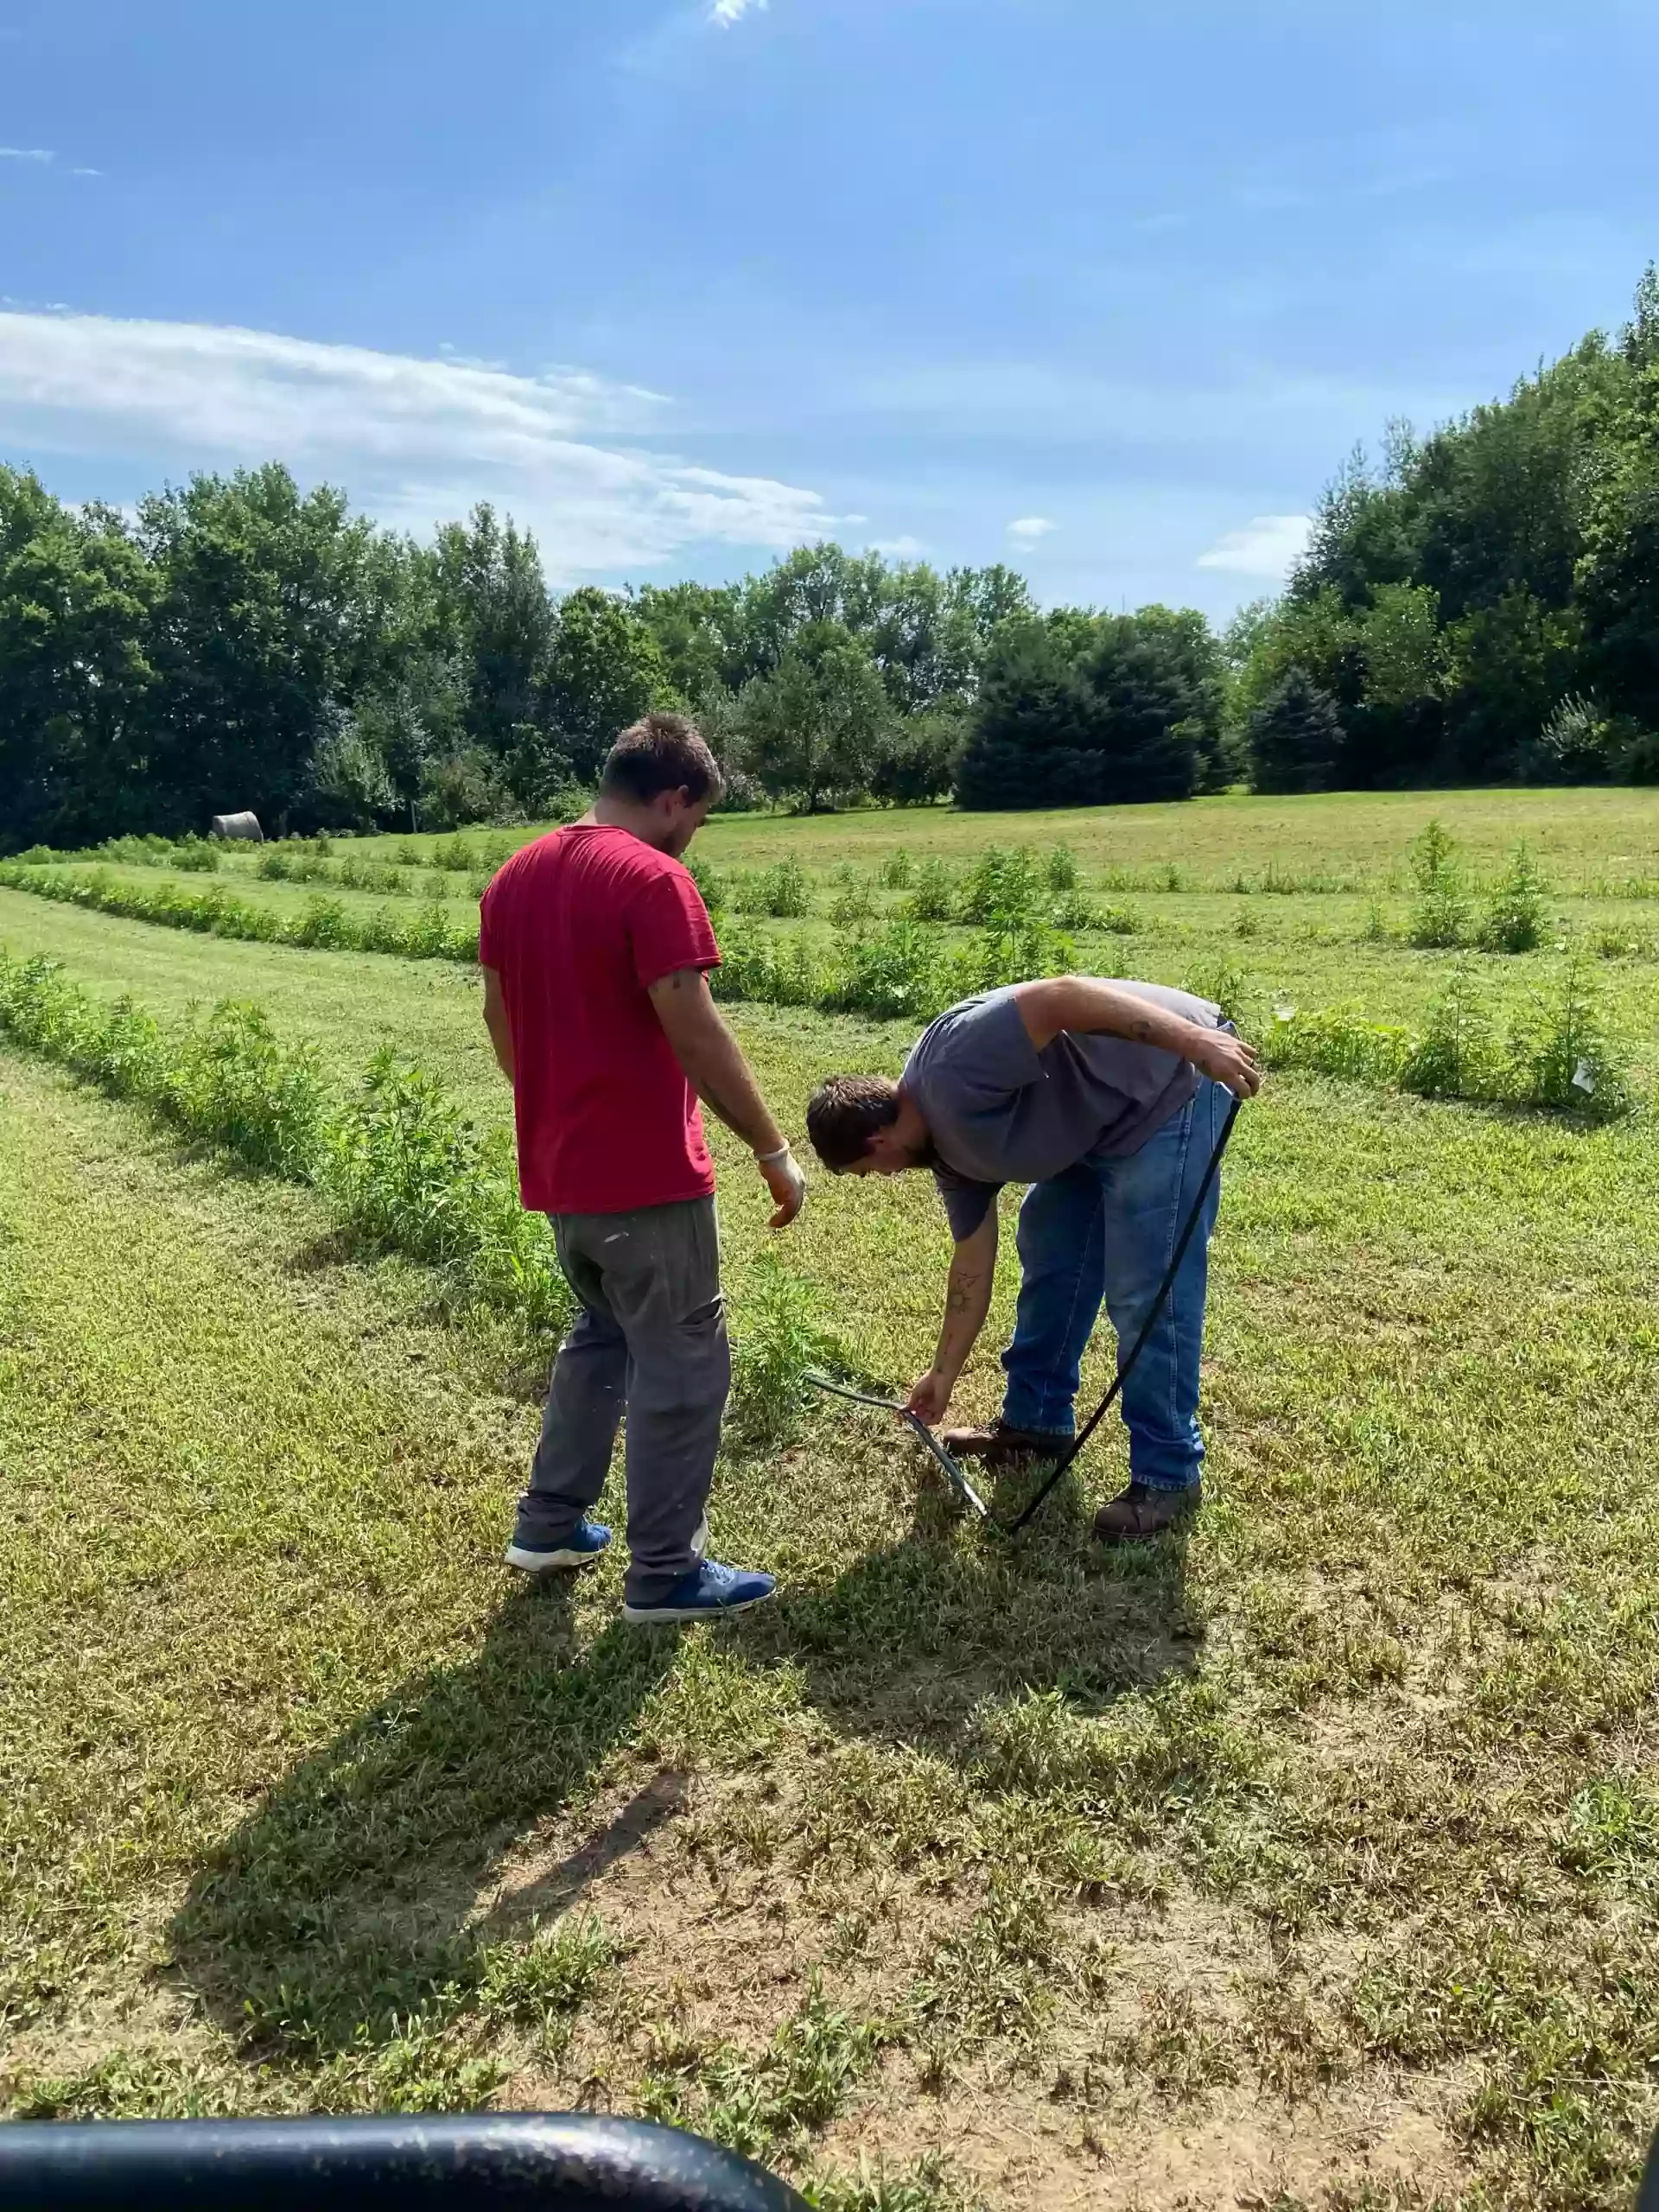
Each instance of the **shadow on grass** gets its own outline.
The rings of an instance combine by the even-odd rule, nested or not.
[[[1186,1600],[1185,1535],[1114,1554],[1103,1552],[1090,1533],[1092,1511],[1070,1476],[1059,1483],[1030,1529],[1018,1537],[968,1521],[929,1471],[920,1471],[911,1529],[899,1542],[861,1557],[825,1590],[802,1593],[753,1623],[750,1646],[792,1661],[806,1673],[810,1702],[845,1735],[900,1743],[969,1764],[982,1748],[976,1717],[986,1701],[1055,1689],[1079,1711],[1100,1712],[1122,1694],[1193,1669],[1203,1630]],[[1035,1471],[1001,1481],[988,1500],[998,1524],[1011,1519],[1037,1483]],[[891,1476],[900,1446],[881,1452]]]
[[[200,1870],[170,1931],[175,1963],[219,2024],[298,2056],[319,2057],[389,2036],[448,1985],[464,1992],[477,1981],[489,1932],[471,1928],[480,1886],[515,1840],[576,1796],[672,1669],[678,1638],[666,1632],[644,1637],[618,1621],[578,1652],[567,1584],[517,1590],[492,1622],[480,1649],[470,1662],[416,1675],[283,1779]],[[618,1823],[620,1848],[631,1848],[645,1827],[631,1807]],[[604,1864],[603,1845],[590,1847],[591,1868],[573,1867],[570,1896]],[[672,1811],[672,1786],[658,1793],[657,1818]]]
[[[583,1649],[577,1644],[568,1585],[518,1590],[497,1614],[474,1659],[416,1675],[283,1780],[199,1872],[170,1933],[177,1967],[218,2022],[257,2050],[308,2063],[396,2038],[423,2007],[465,2002],[488,1972],[487,1945],[518,1930],[531,1908],[524,1898],[480,1921],[479,1890],[531,1828],[576,1800],[676,1667],[678,1635],[613,1624]],[[982,1748],[980,1718],[988,1701],[1055,1688],[1086,1710],[1192,1667],[1198,1635],[1185,1599],[1184,1548],[1177,1540],[1104,1563],[1088,1539],[1084,1507],[1069,1481],[1057,1490],[1035,1529],[1020,1541],[964,1529],[952,1502],[924,1477],[907,1533],[887,1548],[853,1560],[828,1587],[786,1590],[777,1606],[712,1632],[749,1664],[791,1663],[804,1673],[809,1700],[843,1737],[905,1744],[970,1764]],[[534,1910],[565,1910],[597,1876],[681,1807],[682,1779],[665,1768],[600,1834],[535,1885]],[[894,1452],[865,1438],[872,1464],[857,1471],[890,1485],[902,1465]]]

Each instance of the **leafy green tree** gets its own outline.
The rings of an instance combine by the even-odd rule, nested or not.
[[[965,707],[954,702],[912,715],[893,723],[874,766],[869,785],[871,796],[882,803],[897,805],[924,804],[948,797],[952,789],[957,761],[967,738],[969,721]]]
[[[1525,586],[1514,586],[1492,604],[1472,609],[1446,632],[1449,727],[1443,771],[1476,781],[1512,775],[1560,700],[1574,689],[1580,662],[1581,620],[1576,607],[1550,608]]]
[[[1235,780],[1240,766],[1226,731],[1227,671],[1221,643],[1200,611],[1179,609],[1154,603],[1140,608],[1133,618],[1140,635],[1157,643],[1179,672],[1190,694],[1190,713],[1185,717],[1198,743],[1199,760],[1197,789],[1202,792],[1218,791]]]
[[[876,772],[893,715],[887,694],[866,645],[837,620],[810,621],[799,631],[772,674],[752,680],[740,697],[737,723],[742,766],[769,796],[792,801],[805,811],[817,811],[830,798],[868,791]]]
[[[467,521],[442,526],[430,557],[429,644],[440,657],[458,663],[466,673],[465,741],[469,747],[482,747],[504,762],[521,746],[523,729],[543,723],[543,690],[555,632],[555,617],[534,537],[498,517],[489,503],[480,503]]]
[[[1374,587],[1370,607],[1363,618],[1363,651],[1365,666],[1365,698],[1368,703],[1389,707],[1410,707],[1421,700],[1438,697],[1443,683],[1445,655],[1438,617],[1438,594],[1431,587],[1406,583],[1382,583]]]
[[[1251,715],[1247,732],[1252,786],[1261,793],[1318,792],[1335,787],[1344,742],[1343,725],[1334,702],[1299,667],[1292,667]]]
[[[154,761],[175,819],[188,823],[232,807],[249,807],[270,826],[283,826],[308,789],[313,753],[340,705],[352,700],[377,664],[392,580],[381,542],[367,522],[348,518],[344,494],[325,486],[302,496],[287,469],[275,464],[223,478],[203,475],[140,503],[137,538],[152,567],[155,597],[149,657],[156,674]]]
[[[974,696],[988,643],[1001,622],[1032,611],[1025,581],[1000,563],[982,569],[957,567],[942,575],[925,562],[891,565],[878,553],[851,554],[831,543],[799,548],[740,588],[740,622],[744,677],[772,672],[804,626],[830,620],[864,641],[885,684],[893,712],[902,715],[926,712]]]
[[[123,830],[184,826],[148,772],[153,673],[145,652],[154,596],[154,578],[119,517],[98,507],[73,513],[51,496],[35,477],[0,467],[0,849],[40,842],[76,843]]]
[[[753,672],[745,659],[742,594],[738,586],[712,587],[689,582],[668,586],[645,585],[633,594],[631,604],[655,644],[666,683],[682,705],[695,710],[710,695],[738,690]]]
[[[559,780],[592,781],[619,733],[655,706],[669,703],[672,696],[663,659],[651,627],[628,600],[595,587],[584,587],[569,593],[560,603],[546,660],[543,726],[550,740],[540,771],[547,789]]]
[[[1605,431],[1590,474],[1586,541],[1576,578],[1586,632],[1585,672],[1613,709],[1659,734],[1659,269],[1649,264],[1619,354],[1620,380],[1606,410]]]
[[[876,554],[855,555],[830,542],[798,547],[760,575],[747,578],[741,588],[741,621],[747,676],[766,675],[777,669],[803,630],[828,623],[849,633],[868,638],[875,627],[887,593],[887,564]]]

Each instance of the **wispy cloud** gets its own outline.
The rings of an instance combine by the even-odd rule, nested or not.
[[[73,176],[93,178],[101,177],[105,173],[97,168],[86,166],[79,166],[73,168],[70,173]]]
[[[902,561],[918,559],[927,550],[924,542],[907,532],[891,539],[871,541],[868,550],[887,558]]]
[[[1198,557],[1197,567],[1281,582],[1306,549],[1312,524],[1307,515],[1257,516],[1243,529],[1224,534],[1214,546]]]
[[[1017,518],[1007,525],[1009,536],[1022,543],[1033,543],[1054,531],[1059,526],[1052,520],[1044,517],[1034,516]]]
[[[769,0],[712,0],[709,10],[709,20],[727,29],[734,26],[750,12],[764,12],[769,5]]]
[[[9,161],[41,165],[51,164],[55,159],[55,154],[51,149],[0,147],[0,161]]]
[[[120,456],[160,475],[184,468],[281,458],[302,475],[340,481],[369,512],[422,530],[486,497],[507,506],[537,534],[555,578],[652,565],[699,541],[781,550],[837,526],[815,492],[765,478],[727,474],[625,442],[662,433],[670,404],[653,393],[567,367],[531,376],[454,359],[429,359],[217,326],[12,311],[0,314],[0,435],[11,448]]]

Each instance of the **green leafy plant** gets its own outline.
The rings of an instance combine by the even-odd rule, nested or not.
[[[1427,1027],[1398,1071],[1402,1088],[1422,1096],[1487,1100],[1502,1095],[1501,1063],[1490,1019],[1479,998],[1477,980],[1465,963],[1459,963],[1431,1007]]]
[[[1347,1079],[1382,1084],[1395,1081],[1414,1046],[1409,1033],[1399,1027],[1369,1020],[1358,1007],[1344,1005],[1305,1012],[1281,1001],[1262,1029],[1257,1043],[1269,1068],[1298,1068]]]
[[[691,875],[708,910],[712,914],[723,911],[728,901],[731,890],[726,879],[708,861],[695,853],[685,856],[683,863]]]
[[[936,856],[929,856],[923,861],[916,874],[915,887],[908,901],[908,912],[914,919],[941,924],[951,918],[956,906],[956,891],[950,874],[944,861]]]
[[[938,929],[903,918],[876,934],[855,939],[831,976],[823,1001],[829,1010],[866,1013],[885,1020],[908,1017],[928,1020],[949,1003],[946,944]]]
[[[1069,847],[1060,843],[1051,849],[1045,861],[1045,874],[1049,889],[1058,894],[1075,891],[1080,882],[1080,871],[1075,855]]]
[[[1575,953],[1563,964],[1552,995],[1535,995],[1529,1015],[1517,1026],[1512,1041],[1515,1093],[1523,1103],[1597,1121],[1612,1120],[1629,1111],[1633,1103],[1626,1051],[1610,1032],[1603,1014],[1601,996],[1583,959]]]
[[[804,918],[810,911],[810,886],[800,862],[790,857],[763,869],[738,874],[734,879],[733,902],[739,912],[781,918]]]
[[[1409,931],[1409,943],[1423,950],[1457,947],[1465,941],[1469,920],[1469,899],[1454,842],[1437,818],[1431,821],[1410,850],[1409,863],[1416,893]]]
[[[734,1343],[734,1385],[730,1418],[735,1430],[748,1444],[779,1448],[796,1437],[811,1395],[804,1376],[810,1367],[840,1375],[855,1371],[855,1363],[826,1318],[826,1303],[817,1287],[792,1272],[779,1253],[768,1251],[757,1266]]]
[[[138,1100],[184,1135],[216,1147],[256,1171],[314,1185],[328,1201],[339,1227],[356,1241],[446,1268],[464,1295],[512,1312],[533,1329],[557,1327],[570,1307],[547,1221],[520,1208],[510,1137],[502,1130],[481,1136],[431,1075],[378,1054],[353,1098],[339,1106],[327,1096],[310,1046],[283,1045],[260,1007],[226,1001],[204,1020],[163,1025],[125,999],[110,1005],[73,984],[49,961],[15,962],[0,951],[0,1033],[116,1095]]]
[[[915,880],[915,864],[912,853],[902,848],[889,854],[881,865],[881,880],[885,887],[895,890],[907,890]]]
[[[224,1002],[199,1027],[186,1029],[176,1037],[158,1096],[174,1122],[194,1136],[231,1153],[254,1169],[300,1180],[311,1178],[324,1137],[326,1100],[312,1047],[279,1045],[264,1010],[251,1004]]]
[[[1518,956],[1536,950],[1543,940],[1547,919],[1546,905],[1548,887],[1524,840],[1514,847],[1506,873],[1496,887],[1481,922],[1478,942],[1484,950]]]
[[[860,870],[850,862],[842,862],[832,871],[833,896],[830,918],[839,927],[851,927],[868,919],[874,912],[874,900],[871,885]]]
[[[1029,848],[1008,849],[992,845],[981,853],[957,888],[956,918],[966,923],[1000,929],[1023,923],[1036,912],[1042,900],[1045,880],[1034,853]]]

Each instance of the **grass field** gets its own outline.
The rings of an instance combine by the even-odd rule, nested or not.
[[[1523,830],[1554,874],[1562,936],[1537,955],[1476,961],[1498,1004],[1520,1003],[1579,944],[1628,930],[1635,950],[1593,962],[1644,1104],[1603,1128],[1286,1074],[1243,1118],[1228,1172],[1206,1368],[1211,1502],[1188,1542],[1116,1560],[1090,1549],[1088,1514],[1122,1478],[1122,1442],[1109,1436],[1024,1547],[991,1546],[963,1525],[904,1440],[871,1416],[810,1412],[782,1439],[732,1429],[714,1506],[720,1552],[780,1573],[779,1604],[723,1630],[640,1637],[617,1622],[618,1566],[574,1589],[524,1591],[497,1560],[531,1438],[544,1344],[448,1297],[430,1271],[343,1245],[314,1194],[186,1153],[140,1115],[0,1047],[0,2084],[14,2113],[77,2114],[586,2104],[680,2118],[807,2178],[824,2204],[899,2212],[948,2206],[1605,2208],[1621,2204],[1658,2105],[1659,1493],[1647,1447],[1659,1373],[1655,905],[1606,894],[1659,874],[1659,794],[1538,793],[1244,804],[992,823],[934,815],[715,824],[706,857],[723,869],[805,855],[816,887],[906,842],[961,864],[989,840],[1068,842],[1091,878],[1179,867],[1190,889],[1126,892],[1152,926],[1085,944],[1090,966],[1170,977],[1225,959],[1252,995],[1414,1016],[1451,958],[1365,936],[1371,902],[1404,913],[1400,855],[1433,810],[1488,873]],[[508,1115],[479,1026],[476,978],[449,963],[217,941],[0,893],[0,944],[167,1014],[228,995],[255,1001],[343,1087],[383,1043],[421,1059],[488,1125]],[[947,1246],[927,1187],[818,1183],[799,1229],[769,1254],[759,1179],[718,1141],[734,1325],[762,1327],[779,1267],[813,1290],[823,1325],[895,1382],[927,1363]],[[909,1030],[764,1007],[733,1015],[789,1127],[831,1066],[898,1065]],[[1277,868],[1345,887],[1265,897],[1225,885]],[[989,1336],[960,1402],[988,1412],[999,1381]]]

